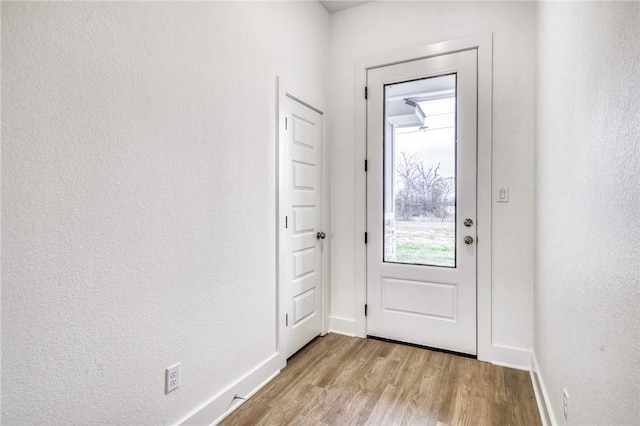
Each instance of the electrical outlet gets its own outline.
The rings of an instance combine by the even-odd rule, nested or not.
[[[570,424],[570,398],[567,390],[566,387],[563,391],[564,412],[564,417],[567,425]]]
[[[172,391],[176,389],[180,386],[180,363],[177,363],[165,369],[165,395]]]

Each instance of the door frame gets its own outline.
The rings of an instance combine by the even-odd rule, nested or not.
[[[366,171],[364,171],[367,149],[366,127],[367,123],[367,105],[365,97],[368,70],[375,68],[468,50],[477,49],[478,83],[477,112],[478,116],[477,127],[477,269],[477,359],[484,361],[491,361],[496,358],[495,350],[499,349],[492,345],[491,305],[492,298],[491,239],[492,203],[492,45],[493,36],[491,32],[470,36],[365,58],[357,61],[355,81],[356,129],[355,178],[356,186],[355,209],[355,258],[356,302],[354,335],[366,338],[367,327],[364,309],[367,295],[367,251],[364,242],[364,234],[367,229]]]
[[[327,121],[324,112],[312,103],[305,100],[309,98],[306,94],[303,98],[297,94],[305,92],[296,88],[293,91],[288,82],[277,76],[276,81],[276,137],[277,141],[276,152],[276,260],[276,351],[281,357],[281,367],[286,366],[286,359],[282,351],[285,325],[285,315],[282,308],[281,291],[285,279],[284,270],[284,264],[288,246],[282,243],[287,239],[285,232],[285,218],[289,199],[286,191],[285,158],[287,143],[285,124],[285,110],[284,105],[287,98],[294,100],[319,113],[322,117],[322,148],[321,152],[322,160],[321,219],[323,231],[327,236],[322,245],[321,255],[322,259],[321,278],[322,291],[321,296],[321,335],[325,335],[328,331],[329,305],[329,265],[331,238],[331,233],[329,215],[329,184],[328,161],[329,151],[327,145]]]

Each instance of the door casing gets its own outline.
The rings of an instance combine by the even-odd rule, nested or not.
[[[353,334],[360,337],[366,337],[366,319],[365,314],[366,294],[367,253],[364,241],[364,235],[367,229],[366,216],[366,173],[364,169],[367,148],[366,127],[366,109],[365,89],[367,78],[367,71],[374,68],[438,56],[465,50],[478,49],[478,82],[477,181],[477,354],[478,360],[491,361],[494,357],[494,352],[500,349],[493,346],[491,334],[491,236],[492,178],[491,174],[492,128],[492,33],[485,33],[477,35],[427,45],[416,48],[369,57],[358,61],[356,67],[356,187],[355,207],[356,217],[355,236],[355,252],[356,308]]]

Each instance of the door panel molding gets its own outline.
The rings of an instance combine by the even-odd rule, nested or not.
[[[477,355],[480,360],[499,363],[504,349],[493,345],[492,339],[491,308],[491,285],[492,281],[491,260],[492,180],[491,176],[492,146],[492,33],[485,33],[471,36],[383,54],[361,59],[356,63],[356,83],[355,94],[356,116],[356,144],[355,167],[356,196],[355,201],[356,225],[354,231],[356,280],[355,299],[355,317],[350,325],[351,330],[341,330],[362,337],[366,337],[366,320],[363,308],[366,302],[366,248],[362,237],[366,231],[366,174],[361,166],[366,158],[366,111],[365,88],[368,70],[374,68],[467,50],[477,49],[478,70],[478,98],[477,205]]]

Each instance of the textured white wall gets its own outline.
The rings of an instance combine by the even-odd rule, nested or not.
[[[305,99],[324,109],[329,17],[319,3],[105,3],[2,3],[2,422],[8,424],[75,423],[165,424],[175,422],[271,356],[275,350],[275,181],[275,78],[279,73],[294,87],[306,88]],[[182,385],[176,392],[164,396],[164,368],[179,360],[182,364]]]
[[[354,242],[361,243],[363,237],[354,235],[355,214],[354,210],[355,174],[363,165],[355,164],[355,128],[354,123],[355,61],[364,57],[485,32],[494,32],[493,87],[493,185],[510,187],[510,203],[493,205],[493,343],[530,351],[532,345],[533,219],[533,142],[535,46],[535,5],[527,2],[377,2],[332,14],[331,43],[332,179],[332,315],[350,320],[363,308],[355,306],[354,265]]]
[[[637,224],[640,200],[640,3],[634,2],[540,2],[539,7],[536,141],[535,353],[556,421],[564,425],[562,388],[567,388],[571,399],[571,425],[597,424],[625,425],[638,424],[640,417],[640,232]]]

